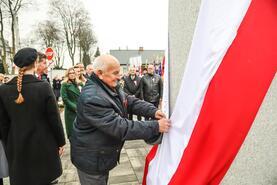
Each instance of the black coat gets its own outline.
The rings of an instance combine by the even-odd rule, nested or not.
[[[159,101],[162,97],[163,93],[163,84],[162,80],[160,76],[156,74],[152,75],[146,74],[146,75],[142,77],[141,82],[141,99],[145,100],[145,101],[154,103]]]
[[[140,84],[141,78],[136,75],[134,79],[133,79],[129,76],[131,75],[127,76],[123,78],[124,82],[124,92],[125,92],[129,95],[135,95],[135,97],[140,98]]]
[[[71,159],[74,165],[80,170],[90,174],[97,174],[106,173],[113,168],[114,168],[119,160],[119,155],[125,140],[143,139],[150,140],[159,136],[159,128],[157,120],[147,121],[132,121],[127,119],[127,114],[131,112],[138,115],[154,117],[155,113],[158,110],[152,104],[145,102],[134,97],[126,95],[121,89],[117,89],[115,93],[109,88],[93,73],[90,79],[83,88],[77,106],[77,118],[74,123],[72,135],[70,139],[71,143]]]
[[[61,88],[61,83],[62,81],[58,79],[59,80],[53,79],[53,85],[52,83],[53,89],[60,90]]]
[[[55,98],[52,90],[48,82],[38,80],[34,75],[25,75],[23,78],[22,94],[25,100],[23,104],[16,104],[15,101],[18,95],[16,85],[17,77],[13,78],[11,81],[4,85],[0,86],[0,127],[9,165],[10,185],[42,185],[51,182],[62,174],[61,162],[58,153],[58,148],[65,144],[65,139],[62,125]]]

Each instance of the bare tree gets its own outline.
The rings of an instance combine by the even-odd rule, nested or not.
[[[4,22],[3,24],[4,18],[3,16],[4,12],[4,7],[1,5],[3,4],[2,0],[0,2],[0,38],[3,50],[3,55],[1,55],[2,62],[4,69],[4,73],[8,74],[8,68],[6,58],[7,60],[6,52],[7,52],[6,48],[6,44],[4,34]]]
[[[91,28],[91,24],[87,21],[81,26],[83,27],[80,27],[78,39],[79,39],[80,55],[81,57],[81,53],[83,53],[82,58],[82,59],[80,58],[80,62],[82,61],[85,66],[89,64],[91,62],[90,59],[90,51],[93,46],[97,43],[97,41],[95,37]],[[88,18],[87,20],[89,20]]]
[[[101,55],[101,54],[98,46],[97,49],[94,55],[95,58]]]
[[[42,44],[45,48],[50,47],[54,48],[55,56],[53,59],[55,63],[55,68],[62,68],[63,66],[64,50],[65,52],[64,41],[65,43],[64,38],[62,34],[62,30],[59,27],[54,21],[47,20],[38,24],[38,27],[36,31],[36,34],[39,41],[42,41],[43,44]]]
[[[8,11],[10,15],[11,19],[11,26],[12,42],[12,46],[11,50],[12,58],[14,57],[16,50],[16,36],[18,37],[20,35],[16,35],[16,26],[18,25],[18,14],[19,10],[27,4],[26,0],[1,0],[4,5],[8,8]],[[13,67],[12,73],[14,74],[14,69]]]
[[[47,21],[42,22],[38,24],[37,35],[38,33],[39,40],[42,40],[46,49],[47,47],[51,47],[55,44],[54,43],[61,40],[61,29],[60,31],[55,23],[55,22],[47,20]]]
[[[55,52],[55,56],[53,60],[54,60],[55,64],[55,67],[53,68],[59,68],[57,69],[63,68],[64,63],[64,59],[65,45],[64,41],[58,41],[54,43],[53,46]]]
[[[86,18],[87,14],[80,1],[78,0],[66,0],[62,1],[58,0],[52,0],[50,1],[51,9],[52,13],[58,15],[60,21],[63,26],[63,30],[67,47],[67,49],[73,65],[75,64],[75,54],[77,49],[78,41],[77,39],[78,37],[80,26]]]

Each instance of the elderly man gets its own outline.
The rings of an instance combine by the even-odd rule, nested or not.
[[[129,95],[136,96],[134,97],[140,98],[140,82],[141,78],[136,74],[136,68],[134,67],[130,67],[128,76],[123,77],[124,85],[124,92],[128,94]],[[133,114],[129,114],[129,119],[132,120],[133,120]],[[141,116],[138,116],[137,119],[140,120],[141,120]]]
[[[154,140],[159,137],[160,133],[167,132],[170,126],[170,122],[161,111],[151,104],[138,99],[132,96],[127,95],[117,86],[120,79],[120,65],[117,59],[110,55],[101,55],[94,60],[93,67],[93,73],[89,80],[83,88],[77,106],[77,117],[73,127],[72,137],[70,138],[71,144],[71,159],[73,164],[77,167],[81,185],[103,185],[107,184],[109,171],[115,167],[119,161],[120,156],[120,152],[123,146],[125,140],[143,139],[147,141]],[[144,121],[133,121],[126,119],[129,112],[139,115],[155,118],[158,120]]]
[[[88,79],[91,75],[93,72],[93,66],[94,65],[90,64],[86,66],[86,74],[84,74],[85,78]]]
[[[153,64],[149,64],[147,70],[147,74],[142,77],[141,82],[141,99],[153,104],[154,106],[158,107],[162,99],[163,89],[163,83],[161,78],[159,75],[155,74],[155,67]],[[147,120],[150,118],[146,117],[144,118]]]

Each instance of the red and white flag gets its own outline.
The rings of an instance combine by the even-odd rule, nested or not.
[[[162,144],[154,147],[147,156],[144,178],[143,184],[152,185],[215,185],[219,184],[228,170],[247,134],[254,120],[259,108],[276,73],[277,67],[277,0],[203,0],[200,9],[191,48],[179,93],[171,116],[172,128],[168,134],[164,134]]]

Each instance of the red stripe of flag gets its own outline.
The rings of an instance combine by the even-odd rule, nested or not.
[[[148,154],[145,160],[145,164],[144,173],[142,184],[145,185],[146,185],[146,181],[148,170],[149,165],[150,161],[153,161],[151,160],[155,157],[158,147],[158,145],[154,145]]]
[[[253,0],[239,29],[236,37],[226,54],[219,68],[211,82],[208,88],[200,114],[188,145],[183,155],[177,170],[171,180],[169,184],[174,185],[215,185],[220,183],[230,166],[245,138],[254,120],[260,106],[273,79],[277,69],[277,0]]]

